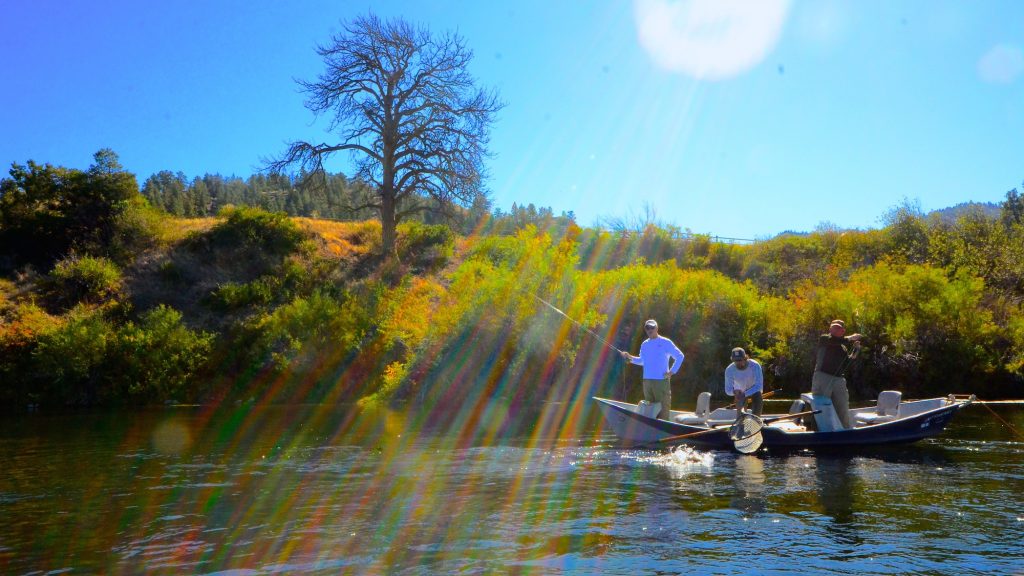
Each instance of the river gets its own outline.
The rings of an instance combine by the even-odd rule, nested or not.
[[[0,430],[0,571],[6,574],[585,574],[1009,574],[1024,573],[1024,442],[981,405],[962,410],[941,436],[909,446],[847,455],[760,453],[752,456],[684,449],[662,452],[620,449],[590,410],[570,425],[525,427],[515,434],[480,433],[483,414],[450,420],[447,427],[424,425],[414,413],[319,406],[209,408],[189,407],[96,414],[29,414],[2,419]],[[1024,406],[996,405],[991,408],[1018,430],[1024,430]]]

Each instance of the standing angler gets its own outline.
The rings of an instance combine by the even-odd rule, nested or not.
[[[812,394],[830,398],[843,427],[849,429],[853,427],[849,411],[849,395],[846,381],[843,374],[851,356],[851,347],[859,347],[862,338],[860,334],[845,335],[845,322],[837,318],[830,323],[829,332],[819,337],[815,369],[812,379]]]
[[[648,338],[641,344],[639,356],[634,356],[625,351],[621,352],[622,357],[634,364],[643,366],[643,387],[644,399],[648,402],[658,402],[662,405],[657,418],[666,420],[670,418],[671,398],[670,377],[678,372],[684,360],[684,355],[671,340],[658,334],[658,324],[654,319],[650,319],[645,322],[644,329]],[[675,361],[670,363],[670,358]]]

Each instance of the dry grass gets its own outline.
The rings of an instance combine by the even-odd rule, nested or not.
[[[183,240],[193,233],[200,233],[207,232],[224,219],[215,217],[197,218],[181,218],[170,217],[162,221],[162,226],[158,233],[158,238],[161,243],[170,244],[174,244]]]
[[[298,217],[293,219],[300,227],[313,233],[318,240],[319,254],[323,258],[347,261],[362,259],[379,251],[381,232],[381,225],[378,221],[345,222]]]
[[[291,218],[303,229],[313,233],[319,247],[320,257],[344,260],[360,259],[379,251],[381,232],[380,222],[373,220],[354,222],[346,222],[299,217]],[[187,238],[190,234],[208,232],[223,219],[216,217],[204,218],[169,218],[158,236],[161,242],[173,245]]]

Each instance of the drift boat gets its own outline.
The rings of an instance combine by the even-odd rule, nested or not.
[[[836,447],[862,447],[909,443],[939,434],[959,410],[976,400],[974,396],[953,395],[922,400],[903,401],[899,391],[885,391],[880,394],[876,405],[850,410],[854,428],[842,427],[831,401],[826,397],[803,393],[790,409],[790,415],[813,410],[814,414],[790,419],[787,414],[764,414],[763,446],[772,449],[824,449]],[[709,411],[710,394],[705,392],[700,394],[695,412],[670,411],[670,419],[657,419],[660,405],[643,402],[635,404],[595,397],[608,425],[624,443],[651,445],[672,437],[695,434],[671,443],[716,449],[734,449],[734,443],[729,434],[729,427],[736,419],[736,410],[721,408]]]

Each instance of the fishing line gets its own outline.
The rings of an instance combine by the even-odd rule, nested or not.
[[[534,297],[549,307],[556,312],[575,324],[579,327],[610,348],[622,354],[624,351],[611,344],[599,335],[572,318],[549,302],[534,294]]]
[[[1015,428],[1004,419],[1000,416],[990,407],[989,407],[987,402],[979,401],[974,403],[980,404],[990,411],[992,415],[1016,435],[1020,439],[1024,440],[1024,434],[1022,434]]]

